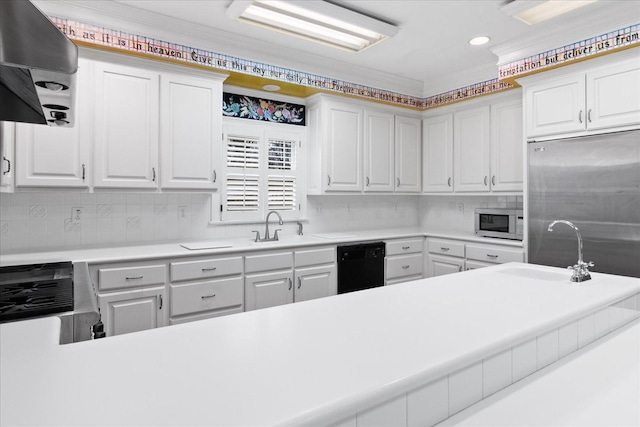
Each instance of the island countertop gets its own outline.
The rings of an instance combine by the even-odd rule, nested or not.
[[[579,285],[568,282],[569,273],[563,269],[512,263],[482,269],[222,317],[68,345],[57,345],[59,324],[56,317],[0,325],[0,420],[2,425],[228,425],[329,424],[465,366],[474,361],[535,337],[561,324],[640,292],[639,279],[594,273],[592,281]]]

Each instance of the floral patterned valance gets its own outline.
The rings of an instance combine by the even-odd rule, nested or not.
[[[301,105],[236,94],[223,92],[223,116],[266,121],[278,123],[298,125],[305,126],[305,106]]]

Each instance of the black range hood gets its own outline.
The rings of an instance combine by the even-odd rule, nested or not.
[[[41,11],[28,0],[0,0],[0,120],[70,127],[74,125],[74,87],[78,61],[78,48]]]

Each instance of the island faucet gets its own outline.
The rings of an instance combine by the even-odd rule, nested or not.
[[[278,231],[282,231],[280,229],[276,229],[272,238],[269,235],[269,220],[271,215],[274,214],[278,217],[279,221],[279,225],[283,225],[283,221],[281,215],[276,211],[269,211],[266,217],[265,224],[265,234],[264,238],[260,238],[260,232],[255,230],[252,232],[256,233],[255,242],[278,241],[279,239],[278,235]]]
[[[562,223],[567,225],[575,231],[578,239],[578,262],[573,266],[567,266],[568,269],[572,270],[572,275],[570,280],[573,282],[583,282],[591,279],[591,277],[588,268],[594,266],[593,262],[584,263],[583,258],[583,247],[581,234],[577,226],[566,220],[555,220],[547,226],[549,232],[553,232],[553,227],[558,223]]]

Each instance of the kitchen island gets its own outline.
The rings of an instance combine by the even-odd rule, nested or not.
[[[593,280],[580,284],[570,283],[567,270],[515,263],[510,263],[482,269],[179,325],[66,345],[58,345],[59,320],[55,317],[0,325],[0,421],[2,425],[332,425],[430,425],[441,421],[637,319],[640,306],[640,283],[638,279],[594,273]]]

